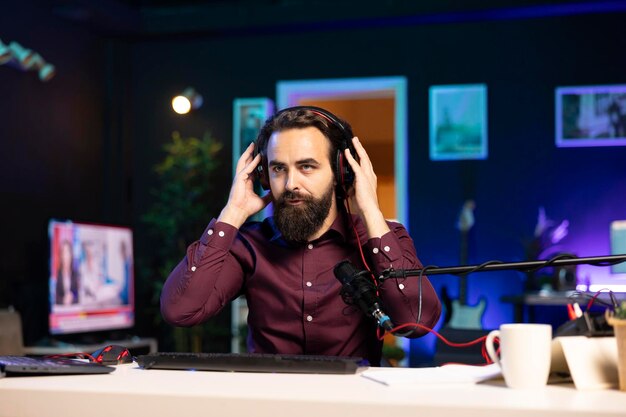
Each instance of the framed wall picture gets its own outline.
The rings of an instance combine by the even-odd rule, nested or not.
[[[429,92],[429,113],[430,117],[429,130],[429,149],[430,159],[434,161],[449,160],[486,159],[488,155],[487,112],[487,86],[483,84],[469,84],[465,85],[451,85],[431,86]]]
[[[248,145],[256,139],[260,129],[264,123],[274,112],[274,106],[273,101],[268,98],[238,98],[234,100],[233,109],[233,149],[232,153],[233,169],[233,176],[239,158]]]
[[[600,86],[557,87],[555,94],[556,115],[555,113],[556,143],[557,147],[622,146],[626,145],[626,85],[608,85]]]

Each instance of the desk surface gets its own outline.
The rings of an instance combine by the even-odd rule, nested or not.
[[[390,415],[427,417],[462,416],[478,417],[525,416],[626,416],[626,393],[615,390],[578,391],[571,385],[551,385],[538,390],[515,390],[504,387],[502,380],[478,384],[419,385],[390,387],[358,375],[311,375],[143,370],[132,364],[119,366],[112,374],[104,375],[0,378],[0,417],[32,416],[65,417],[183,416],[188,417],[215,415],[268,417],[287,416],[357,416],[361,417]]]

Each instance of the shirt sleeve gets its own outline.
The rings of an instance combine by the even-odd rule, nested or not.
[[[238,229],[226,223],[218,222],[213,219],[202,234],[201,238],[190,245],[187,249],[186,255],[170,274],[165,283],[161,295],[161,313],[165,320],[172,325],[183,326],[191,326],[199,323],[219,313],[228,302],[237,296],[241,290],[244,280],[244,271],[241,263],[233,254],[234,247],[238,245]]]
[[[419,277],[410,277],[386,279],[379,287],[379,293],[384,310],[390,317],[395,326],[407,323],[418,323],[430,329],[436,325],[441,313],[441,304],[437,295],[429,280],[426,276],[421,276],[421,286]],[[380,237],[369,239],[365,247],[373,264],[373,272],[379,276],[387,268],[402,269],[418,269],[423,266],[417,256],[413,242],[405,228],[398,223],[389,222],[391,231]],[[408,337],[418,337],[425,334],[427,330],[419,328]]]

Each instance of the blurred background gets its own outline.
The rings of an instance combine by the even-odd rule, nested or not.
[[[374,162],[382,182],[380,199],[388,217],[402,220],[408,227],[423,263],[444,266],[481,263],[489,260],[520,261],[557,255],[598,256],[611,254],[611,223],[626,218],[626,55],[626,1],[526,0],[417,1],[285,0],[26,0],[2,2],[0,9],[0,189],[2,212],[0,219],[0,308],[20,312],[24,345],[33,346],[72,341],[90,334],[92,343],[109,338],[145,337],[158,341],[159,350],[231,351],[234,337],[246,333],[240,324],[246,308],[227,309],[200,329],[176,330],[162,323],[158,311],[158,294],[168,272],[226,202],[232,176],[232,161],[272,109],[298,103],[323,105],[352,122],[366,149],[380,159]],[[123,227],[132,231],[132,268],[125,322],[53,332],[51,313],[90,313],[54,305],[55,265],[50,220]],[[508,271],[471,274],[464,280],[448,275],[430,277],[441,296],[479,309],[477,333],[515,320],[538,321],[559,325],[568,319],[563,304],[528,306],[518,301],[526,292],[611,289],[626,292],[626,274],[610,268],[580,266],[566,270],[551,268],[532,274]],[[412,366],[430,362],[437,351],[434,337],[430,336],[402,345]],[[175,113],[171,100],[181,93],[191,99],[188,114]],[[73,252],[77,264],[85,261],[85,243],[75,239]]]

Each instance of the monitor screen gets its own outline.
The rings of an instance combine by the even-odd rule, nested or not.
[[[610,233],[611,245],[611,255],[622,255],[626,254],[626,220],[618,220],[611,223]],[[625,262],[611,266],[611,272],[614,274],[622,273],[626,273],[626,262]]]
[[[123,227],[50,220],[49,225],[50,257],[49,295],[50,304],[49,317],[50,334],[64,334],[111,330],[127,328],[134,326],[134,309],[133,238],[131,229]]]

